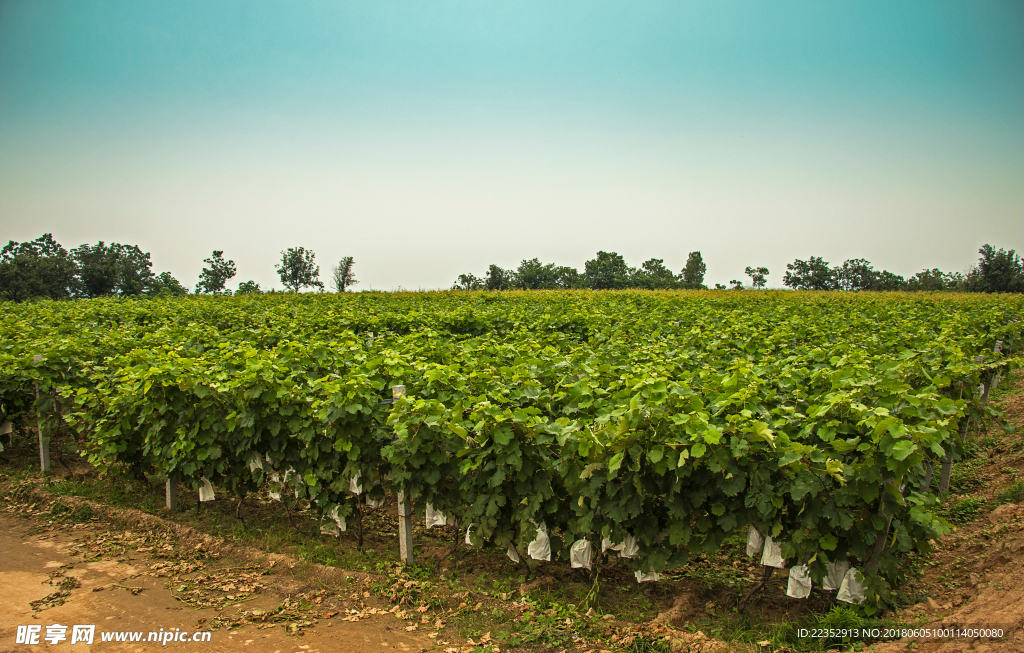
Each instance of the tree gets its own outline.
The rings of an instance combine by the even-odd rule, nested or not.
[[[736,290],[744,290],[744,286],[740,280],[732,279],[734,280],[730,280],[731,288],[729,289]]]
[[[91,298],[114,295],[122,297],[141,295],[148,292],[155,279],[149,253],[142,251],[136,244],[131,246],[114,243],[106,245],[101,241],[95,245],[86,244],[72,250],[71,254],[76,263],[78,282],[75,293],[80,296]]]
[[[285,288],[292,292],[298,292],[305,287],[316,287],[323,291],[323,284],[318,280],[319,268],[315,263],[315,253],[311,250],[306,250],[302,247],[290,248],[281,252],[282,256],[281,263],[275,267]]]
[[[678,285],[678,281],[673,273],[664,264],[664,259],[652,258],[642,264],[639,270],[637,270],[633,276],[632,285],[643,288],[652,289],[667,289],[674,288]]]
[[[787,271],[784,277],[783,284],[788,287],[799,290],[831,290],[836,289],[835,275],[829,264],[820,257],[811,257],[808,261],[799,260],[787,265]]]
[[[144,294],[152,282],[155,276],[153,272],[149,253],[141,251],[139,247],[135,245],[128,246],[114,243],[112,246],[116,252],[118,268],[118,278],[117,292],[120,297],[137,296]]]
[[[563,289],[577,289],[584,288],[585,278],[577,269],[569,266],[557,266],[555,269],[556,283],[557,287]]]
[[[456,282],[453,286],[452,290],[478,290],[483,289],[485,285],[483,280],[470,273],[471,274],[460,274]]]
[[[202,270],[195,294],[224,294],[226,282],[236,274],[236,267],[233,261],[223,259],[223,250],[214,250],[211,257],[203,260],[208,265]]]
[[[952,290],[962,283],[963,279],[963,275],[959,273],[945,273],[937,268],[923,270],[907,280],[907,289],[913,291],[939,291]]]
[[[77,287],[78,295],[91,298],[113,295],[118,285],[120,273],[116,252],[113,246],[106,246],[102,240],[96,246],[85,244],[70,251],[77,266],[79,283]]]
[[[52,234],[47,233],[35,240],[18,243],[12,240],[0,251],[0,298],[11,301],[21,301],[40,298],[57,300],[71,298],[77,283],[75,262],[71,255],[58,243],[53,239]]]
[[[188,289],[186,288],[168,272],[165,271],[153,277],[147,290],[147,294],[154,296],[182,296],[188,294]]]
[[[523,260],[515,273],[515,286],[522,289],[555,289],[561,287],[560,282],[570,268],[557,267],[554,263],[542,264],[539,259],[535,258],[531,260]]]
[[[874,270],[872,264],[864,258],[846,260],[842,266],[837,268],[833,271],[835,287],[845,291],[857,291],[874,289],[879,273]]]
[[[979,251],[980,256],[978,264],[968,274],[967,284],[969,289],[984,292],[1024,292],[1024,267],[1019,256],[1012,250],[996,249],[990,245],[986,244]]]
[[[506,290],[514,287],[514,274],[511,270],[506,270],[492,263],[489,267],[484,279],[484,286],[486,290]]]
[[[599,251],[596,258],[585,262],[585,274],[587,287],[595,289],[617,289],[629,287],[634,271],[627,266],[622,256],[616,253]]]
[[[766,281],[769,270],[765,267],[754,268],[749,266],[745,268],[745,274],[751,277],[753,289],[763,289],[766,285]]]
[[[689,253],[684,269],[681,272],[683,287],[693,289],[705,289],[703,282],[706,271],[706,266],[699,251],[695,251]]]
[[[240,283],[235,295],[255,294],[262,294],[259,284],[254,281],[251,280]]]
[[[896,291],[905,290],[907,285],[905,279],[901,276],[883,269],[883,271],[876,274],[869,289],[876,291]]]
[[[354,264],[354,258],[350,256],[342,258],[337,266],[332,267],[332,272],[331,283],[336,292],[345,292],[348,287],[358,284],[359,282],[355,279],[353,270]]]

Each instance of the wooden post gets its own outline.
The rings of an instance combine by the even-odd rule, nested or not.
[[[952,443],[950,443],[948,451],[943,461],[940,478],[939,491],[940,496],[944,498],[948,492],[951,476],[951,471],[953,452]],[[965,440],[968,428],[969,418],[965,416],[960,420],[958,435],[962,443]]]
[[[168,511],[172,511],[176,510],[177,484],[171,479],[169,477],[166,481],[165,492],[165,506]]]
[[[400,555],[401,561],[408,566],[414,564],[413,550],[412,527],[411,505],[403,488],[398,491],[398,520]],[[404,385],[392,386],[393,399],[396,400],[405,395],[406,389]]]
[[[40,465],[42,473],[46,474],[50,474],[49,435],[48,429],[45,424],[45,420],[39,408],[39,389],[38,382],[35,386],[35,392],[37,412],[37,419],[39,446]],[[43,355],[37,354],[33,356],[33,362],[39,362],[43,360]]]
[[[997,372],[993,379],[991,380],[989,390],[990,392],[995,390],[998,384],[1001,379],[1001,373]],[[995,343],[994,352],[997,354],[1001,353],[1003,346],[1003,342],[1004,341],[1000,340]]]

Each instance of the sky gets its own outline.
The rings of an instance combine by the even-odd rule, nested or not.
[[[0,242],[31,240],[48,231],[67,248],[100,241],[136,244],[152,254],[154,272],[168,271],[190,288],[214,248],[238,264],[232,284],[251,279],[265,288],[283,287],[273,267],[288,246],[314,250],[324,283],[340,257],[353,256],[360,290],[449,288],[461,272],[482,275],[491,262],[507,268],[533,258],[581,269],[599,250],[619,252],[634,267],[653,257],[679,272],[691,250],[703,253],[709,285],[742,278],[745,266],[769,267],[769,286],[781,286],[786,263],[819,255],[834,264],[856,257],[907,277],[924,268],[964,271],[985,243],[1024,252],[1024,2],[1008,1],[601,2],[597,1],[333,2],[247,0],[0,0]]]

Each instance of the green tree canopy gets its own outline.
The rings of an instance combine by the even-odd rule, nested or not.
[[[770,271],[765,267],[758,267],[756,268],[749,266],[745,268],[745,274],[751,277],[752,286],[756,289],[763,289],[766,285],[767,277]]]
[[[90,298],[113,295],[123,297],[141,295],[150,291],[155,279],[149,253],[143,251],[136,245],[124,245],[117,243],[106,245],[101,241],[95,245],[86,244],[72,250],[71,254],[77,265],[78,283],[76,288],[78,295]]]
[[[456,282],[453,286],[452,290],[480,290],[485,287],[484,280],[479,278],[469,272],[468,274],[460,274]]]
[[[907,289],[913,291],[938,291],[953,290],[962,284],[963,280],[963,275],[959,273],[945,273],[937,268],[923,270],[907,280]]]
[[[513,271],[504,269],[492,263],[488,268],[484,281],[484,286],[486,290],[507,290],[514,287],[515,275]]]
[[[613,252],[598,251],[596,258],[585,262],[585,274],[587,287],[595,289],[619,289],[629,287],[634,271],[627,266],[622,256]]]
[[[76,276],[77,267],[73,258],[60,244],[55,241],[49,232],[36,239],[20,243],[11,240],[0,252],[0,298],[11,301],[21,301],[40,298],[59,300],[71,298],[78,282]]]
[[[154,277],[146,293],[152,296],[182,296],[188,294],[188,289],[184,286],[175,278],[170,273],[165,271]]]
[[[808,261],[799,260],[787,265],[787,271],[784,276],[783,284],[788,287],[800,290],[832,290],[837,288],[835,275],[829,264],[820,257],[811,257]]]
[[[559,287],[559,270],[554,263],[542,264],[537,257],[530,260],[522,260],[515,274],[515,286],[521,289],[531,290],[542,289],[554,289]]]
[[[1012,250],[996,249],[987,243],[979,251],[980,257],[976,266],[969,272],[966,282],[968,289],[984,292],[1024,292],[1024,266],[1019,256]]]
[[[679,282],[673,272],[666,267],[663,259],[651,258],[643,263],[633,276],[632,283],[635,287],[651,289],[670,289],[678,286]]]
[[[261,288],[257,282],[251,280],[240,283],[236,292],[235,295],[256,294],[262,294]]]
[[[207,265],[202,270],[196,290],[196,294],[221,294],[225,292],[225,286],[228,280],[236,275],[236,267],[234,261],[223,259],[223,250],[214,250],[211,257],[203,260]]]
[[[282,251],[282,260],[275,268],[278,273],[283,284],[289,291],[297,292],[307,287],[316,287],[323,291],[323,284],[319,280],[319,267],[315,263],[315,253],[300,246]]]
[[[332,267],[331,285],[336,292],[345,292],[347,288],[359,283],[354,274],[354,258],[350,256],[342,258],[336,266]]]
[[[704,279],[706,271],[706,266],[699,251],[689,252],[686,264],[680,275],[683,283],[683,287],[691,289],[704,289]]]

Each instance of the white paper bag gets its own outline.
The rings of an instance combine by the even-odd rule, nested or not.
[[[863,584],[863,579],[857,580],[858,571],[856,567],[851,567],[844,576],[842,583],[837,593],[836,599],[844,602],[858,604],[862,603],[865,599]]]
[[[787,590],[787,595],[794,598],[806,598],[811,592],[812,582],[807,565],[800,565],[791,568],[789,572],[789,578]]]
[[[639,552],[639,547],[636,538],[631,535],[627,535],[621,546],[620,553],[620,557],[625,558],[636,558]]]
[[[202,486],[199,491],[199,498],[200,502],[212,501],[215,500],[215,494],[211,484],[205,477],[202,481]]]
[[[303,484],[302,478],[295,472],[294,468],[290,467],[285,472],[283,483],[288,484],[294,480],[295,486],[294,492],[296,500],[300,497],[298,487]]]
[[[437,511],[428,503],[426,506],[426,528],[430,528],[436,526],[445,526],[447,522],[445,515],[439,511]]]
[[[639,547],[636,538],[631,535],[627,535],[621,543],[613,545],[609,538],[602,539],[602,552],[609,550],[615,551],[619,553],[620,557],[625,558],[633,558],[637,556],[639,552]]]
[[[635,571],[635,576],[638,583],[660,581],[660,573],[652,571],[647,573],[644,573],[639,570]]]
[[[838,590],[850,566],[848,561],[834,561],[827,564],[827,575],[823,578],[822,585],[823,589],[828,590]]]
[[[473,546],[473,543],[471,537],[471,533],[475,525],[471,523],[466,529],[465,542],[466,545]]]
[[[763,549],[765,540],[763,535],[752,525],[749,525],[746,552],[749,557],[754,557],[760,554]]]
[[[257,455],[252,458],[249,463],[249,468],[251,473],[254,473],[258,469],[262,470],[263,468],[262,459]]]
[[[345,518],[338,515],[339,506],[335,506],[322,521],[321,528],[321,533],[332,535],[336,537],[340,537],[340,532],[346,531],[347,527]]]
[[[357,471],[355,475],[350,479],[348,491],[353,494],[358,495],[362,493],[362,489],[361,485],[359,481],[361,474]]]
[[[785,561],[781,555],[781,546],[775,542],[772,537],[766,537],[761,561],[761,565],[779,568],[785,568]]]
[[[281,495],[280,490],[275,491],[271,489],[268,493],[269,497],[273,500],[277,501],[281,501]],[[279,474],[275,472],[271,474],[271,481],[274,483],[280,483],[281,481]]]
[[[591,569],[591,562],[593,551],[592,544],[587,540],[578,540],[572,544],[570,550],[571,568],[582,568]]]
[[[521,562],[521,559],[513,544],[509,544],[506,554],[509,559],[515,563]]]
[[[548,531],[545,524],[542,522],[537,527],[537,534],[534,540],[528,546],[527,553],[533,560],[547,561],[551,561],[550,541]]]

